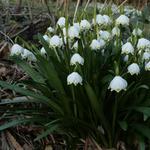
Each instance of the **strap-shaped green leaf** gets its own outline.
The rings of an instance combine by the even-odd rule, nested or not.
[[[30,91],[28,90],[15,85],[13,85],[3,81],[0,81],[0,86],[2,86],[2,87],[10,89],[26,96],[30,96],[34,98],[35,100],[35,102],[40,103],[46,104],[46,105],[50,106],[50,108],[59,113],[63,114],[63,112],[61,108],[62,107],[59,107],[57,103],[56,103],[52,100],[51,99],[39,94],[35,92]]]
[[[14,62],[24,70],[34,81],[40,83],[44,83],[45,82],[43,77],[41,76],[39,72],[38,72],[33,68],[24,60],[22,60],[16,57],[12,58]]]

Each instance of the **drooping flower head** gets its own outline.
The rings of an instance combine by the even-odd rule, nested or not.
[[[127,67],[129,68],[127,68],[129,73],[132,75],[136,74],[137,76],[140,72],[140,69],[138,64],[136,63],[132,63],[132,64]]]
[[[150,60],[147,64],[146,62],[145,69],[146,71],[150,71]]]
[[[128,42],[122,46],[122,52],[120,53],[125,54],[133,54],[134,52],[134,48],[130,42]]]
[[[85,30],[89,30],[91,27],[91,25],[87,20],[83,19],[85,20],[81,20],[80,24],[80,28],[82,31]]]
[[[62,44],[62,40],[59,36],[55,35],[50,39],[50,46],[54,48],[59,47],[61,47],[63,43]]]
[[[74,84],[76,87],[78,84],[82,85],[83,80],[80,74],[76,72],[72,72],[72,73],[68,75],[67,80],[67,84],[69,85]]]
[[[23,53],[24,49],[24,48],[17,44],[14,44],[11,48],[10,55],[12,56],[17,55],[21,55]]]
[[[75,65],[79,64],[82,65],[84,64],[84,60],[83,57],[80,56],[80,54],[76,53],[71,57],[70,63],[71,65]]]
[[[129,18],[127,16],[123,15],[119,16],[116,20],[116,25],[120,25],[127,26],[129,25]]]
[[[144,38],[142,38],[138,40],[137,48],[140,50],[141,49],[143,49],[150,48],[150,41]]]
[[[127,81],[120,76],[115,76],[112,81],[111,80],[109,87],[107,88],[112,90],[110,91],[114,91],[119,92],[122,90],[126,90],[128,83],[127,85]]]
[[[65,27],[66,19],[64,17],[60,17],[57,22],[57,25],[61,26],[60,27],[60,28],[64,28]]]

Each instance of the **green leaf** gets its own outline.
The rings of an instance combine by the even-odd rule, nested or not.
[[[98,102],[97,96],[96,95],[91,86],[87,83],[85,85],[85,89],[90,101],[92,107],[97,114],[100,114],[100,108],[101,108]]]
[[[126,121],[119,121],[119,124],[121,128],[125,131],[127,131],[128,127],[128,125]]]
[[[60,126],[56,124],[57,125],[53,125],[49,126],[49,129],[48,129],[40,134],[40,135],[37,136],[35,140],[34,138],[34,141],[37,141],[43,138],[44,138],[54,131]]]
[[[141,136],[137,137],[139,138],[139,150],[145,150],[146,147],[145,146],[144,138]]]
[[[135,110],[142,113],[148,117],[150,117],[150,107],[134,107],[136,108],[132,108]]]
[[[35,69],[34,69],[24,60],[22,60],[16,57],[14,57],[12,58],[14,62],[24,70],[35,82],[41,83],[45,83],[45,81],[42,76],[41,76],[39,72],[35,71]]]
[[[3,81],[0,81],[0,86],[10,89],[24,95],[33,97],[35,101],[33,102],[37,102],[45,104],[51,107],[51,109],[55,110],[55,111],[60,113],[63,114],[63,112],[61,108],[61,107],[58,106],[57,103],[56,103],[49,98],[48,98],[44,96],[31,91],[25,89],[17,86],[16,85],[12,85]]]
[[[0,131],[4,130],[8,128],[13,127],[20,124],[29,122],[32,120],[28,119],[15,119],[15,120],[8,122],[2,125],[0,125]]]
[[[149,139],[150,139],[150,128],[146,126],[139,124],[132,124],[133,129],[137,131],[141,134]]]
[[[37,61],[40,70],[41,70],[42,73],[43,71],[43,76],[45,76],[45,77],[48,81],[48,82],[51,86],[52,87],[56,89],[57,90],[59,91],[57,92],[65,93],[62,83],[54,66],[52,62],[50,61],[48,61],[42,57],[39,56],[38,59],[38,63]]]

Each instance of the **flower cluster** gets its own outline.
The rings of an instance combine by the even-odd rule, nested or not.
[[[89,20],[84,19],[79,22],[73,23],[71,26],[64,17],[58,19],[56,28],[49,27],[46,34],[42,37],[46,42],[50,48],[50,49],[54,51],[58,59],[61,55],[67,51],[72,55],[69,59],[70,63],[69,65],[73,67],[73,72],[70,73],[67,78],[67,85],[74,84],[76,87],[78,84],[82,85],[84,80],[81,74],[83,75],[82,68],[87,67],[83,65],[87,59],[85,53],[88,53],[88,51],[91,51],[91,55],[99,53],[105,58],[109,54],[119,52],[119,60],[114,60],[118,62],[118,67],[120,61],[125,62],[126,66],[126,73],[133,75],[139,75],[142,69],[142,65],[144,64],[145,71],[150,71],[150,41],[142,37],[142,29],[138,28],[133,29],[126,39],[123,37],[122,28],[130,25],[130,19],[125,15],[123,14],[118,17],[119,18],[113,19],[107,15],[98,14],[93,18],[91,24]],[[114,77],[109,84],[108,88],[112,91],[120,92],[122,90],[126,90],[128,84],[126,80],[119,73],[114,71]],[[27,59],[31,61],[35,61],[36,59],[32,52],[16,44],[12,46],[11,55],[21,55],[22,59]],[[48,54],[43,46],[40,51],[41,55],[45,57]],[[112,41],[114,46],[111,51],[106,50]],[[89,37],[88,41],[87,41],[86,37]],[[91,61],[95,61],[94,59]]]
[[[27,49],[26,49],[19,45],[18,44],[14,44],[11,48],[10,53],[11,56],[15,56],[16,54],[16,56],[20,55],[22,59],[28,59],[26,60],[31,61],[35,62],[36,60],[36,58],[32,52]]]

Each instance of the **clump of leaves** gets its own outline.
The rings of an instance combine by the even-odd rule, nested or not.
[[[132,33],[132,29],[129,23],[129,18],[123,15],[116,19],[111,16],[105,15],[96,15],[95,10],[92,24],[83,18],[75,23],[69,22],[68,19],[62,17],[58,21],[55,29],[49,27],[45,36],[38,35],[39,40],[42,47],[41,51],[35,46],[24,41],[23,44],[26,49],[18,45],[14,45],[11,50],[11,59],[29,75],[29,79],[16,84],[10,84],[0,80],[0,86],[6,88],[10,89],[27,97],[28,99],[4,102],[0,103],[3,114],[1,118],[8,121],[0,126],[0,131],[20,124],[35,124],[42,127],[44,131],[34,140],[38,140],[45,137],[51,133],[56,133],[61,134],[66,141],[68,149],[73,149],[76,144],[82,140],[89,138],[103,147],[116,147],[118,141],[121,140],[128,144],[133,145],[135,139],[139,141],[141,149],[145,149],[145,141],[150,138],[150,122],[149,118],[150,114],[150,92],[149,63],[150,57],[146,57],[150,51],[150,41],[145,39],[139,29]],[[7,111],[5,106],[13,105]],[[82,17],[87,16],[82,14]]]

